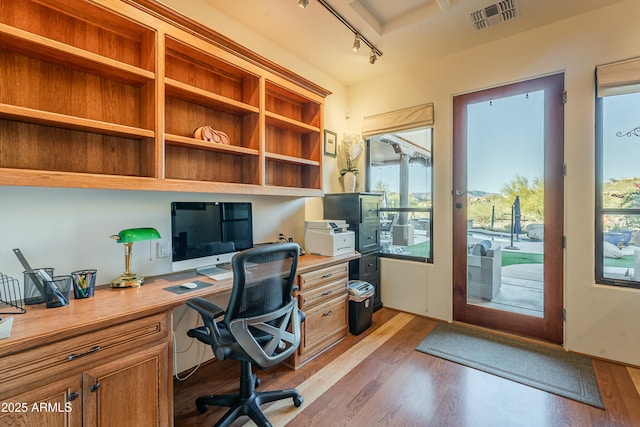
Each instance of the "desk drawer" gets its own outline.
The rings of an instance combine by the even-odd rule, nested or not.
[[[361,206],[360,219],[362,223],[372,221],[379,222],[379,209],[380,199],[377,195],[372,197],[362,197],[361,202]]]
[[[362,253],[374,251],[378,252],[380,243],[379,240],[379,226],[376,222],[372,225],[364,225],[360,227],[359,234],[359,242],[358,250]]]
[[[301,292],[310,290],[314,288],[323,286],[329,283],[336,282],[343,279],[348,279],[348,263],[341,264],[312,271],[308,273],[299,274],[299,287]]]
[[[306,312],[306,318],[304,324],[304,332],[300,349],[300,354],[307,356],[314,354],[330,346],[347,335],[347,309],[348,299],[346,295],[332,299]]]
[[[79,372],[87,366],[98,361],[103,362],[109,357],[122,355],[132,349],[155,342],[168,339],[169,323],[169,317],[165,312],[155,315],[86,333],[82,335],[56,342],[50,343],[19,353],[0,358],[0,398],[8,393],[15,394],[17,386],[21,388],[27,385],[41,381],[51,382],[62,375],[67,376],[75,372]]]
[[[374,254],[363,255],[359,261],[359,267],[360,279],[365,280],[365,277],[371,275],[377,275],[379,271],[379,253],[372,253]]]
[[[310,290],[300,293],[299,296],[300,309],[304,311],[309,309],[316,305],[338,296],[347,294],[347,284],[344,277],[340,277],[335,281],[333,281],[323,286],[315,287]]]

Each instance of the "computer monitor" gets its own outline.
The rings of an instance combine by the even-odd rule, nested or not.
[[[239,251],[253,247],[252,210],[251,202],[171,202],[172,253],[172,271],[180,271],[194,269],[203,274],[216,279],[230,278],[232,274],[229,265],[234,254]]]

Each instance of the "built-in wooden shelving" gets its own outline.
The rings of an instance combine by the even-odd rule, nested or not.
[[[22,185],[299,195],[321,195],[322,142],[324,90],[286,71],[151,0],[113,2],[109,0],[14,0],[0,5],[0,185]],[[229,146],[194,139],[194,129],[206,125],[229,135]]]

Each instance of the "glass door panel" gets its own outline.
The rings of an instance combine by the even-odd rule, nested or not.
[[[467,238],[468,242],[467,261],[467,303],[539,317],[543,317],[544,303],[543,273],[544,269],[544,246],[542,233],[544,220],[544,91],[540,90],[530,93],[520,94],[472,104],[467,107]]]

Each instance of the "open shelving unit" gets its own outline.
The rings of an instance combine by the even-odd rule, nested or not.
[[[321,189],[322,184],[321,171],[322,148],[321,127],[321,105],[313,100],[290,91],[273,82],[267,80],[265,94],[265,119],[266,141],[265,145],[266,167],[266,184],[275,186],[294,187],[302,184],[304,188]]]
[[[322,195],[322,140],[324,97],[330,93],[258,56],[152,0],[14,0],[0,5],[0,185],[19,185],[292,195]],[[206,125],[229,135],[229,146],[195,139],[194,129]]]

